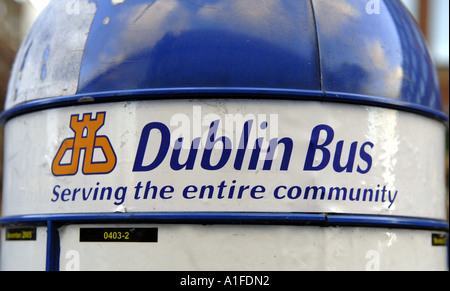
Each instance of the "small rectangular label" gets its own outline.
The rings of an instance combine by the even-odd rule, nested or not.
[[[158,228],[80,228],[80,234],[79,238],[80,242],[150,242],[154,243],[158,241]]]
[[[432,236],[432,246],[447,246],[447,239],[448,239],[446,234],[439,234],[433,233]]]
[[[36,239],[36,228],[9,228],[7,229],[6,230],[6,240],[11,241],[35,241]]]

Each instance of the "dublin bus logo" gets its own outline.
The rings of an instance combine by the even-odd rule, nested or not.
[[[84,151],[84,157],[82,160],[82,171],[84,175],[97,174],[106,174],[111,172],[115,167],[117,158],[112,146],[107,136],[97,135],[98,130],[104,125],[106,112],[98,112],[93,120],[92,113],[84,113],[80,121],[78,114],[72,115],[70,121],[70,127],[74,133],[74,137],[65,139],[62,143],[52,163],[52,173],[56,176],[60,176],[75,175],[78,171],[80,162],[82,155],[82,151]]]

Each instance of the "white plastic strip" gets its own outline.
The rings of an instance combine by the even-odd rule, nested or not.
[[[445,171],[445,127],[437,121],[413,114],[383,108],[314,102],[245,100],[175,100],[109,103],[68,107],[31,113],[11,119],[6,125],[3,215],[47,214],[56,213],[143,212],[279,212],[344,213],[405,216],[446,220]]]

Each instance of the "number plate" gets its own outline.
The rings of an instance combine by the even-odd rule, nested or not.
[[[80,234],[79,238],[80,242],[158,242],[158,228],[80,228]]]

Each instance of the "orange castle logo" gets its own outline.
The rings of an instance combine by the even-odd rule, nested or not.
[[[52,173],[56,176],[60,176],[75,175],[78,171],[82,151],[84,151],[84,158],[82,161],[82,171],[84,175],[97,174],[106,174],[111,172],[115,167],[117,158],[110,142],[107,136],[97,135],[98,130],[104,125],[106,112],[98,112],[95,119],[92,118],[92,113],[84,113],[81,120],[79,120],[79,115],[71,115],[70,127],[75,134],[73,138],[68,138],[63,141],[52,163]],[[103,161],[94,161],[94,151],[103,153],[104,157]],[[64,163],[65,156],[70,156],[70,161]]]

